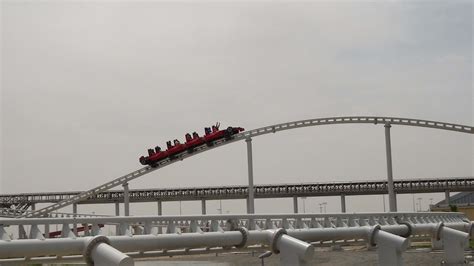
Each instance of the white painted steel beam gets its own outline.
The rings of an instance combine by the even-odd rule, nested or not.
[[[395,194],[394,190],[393,173],[392,166],[391,145],[390,129],[391,127],[390,123],[387,123],[384,125],[385,129],[385,134],[386,150],[387,172],[387,183],[389,198],[389,208],[390,212],[395,212],[397,211],[397,207]]]

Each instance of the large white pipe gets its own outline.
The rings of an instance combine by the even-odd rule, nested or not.
[[[339,227],[333,228],[313,228],[292,230],[288,230],[288,235],[304,241],[320,241],[339,240],[362,239],[367,239],[368,232],[370,231],[370,227],[365,226],[363,227]]]
[[[111,245],[123,252],[140,251],[148,251],[164,249],[193,248],[206,247],[229,246],[237,245],[242,241],[243,237],[239,231],[228,231],[226,232],[218,232],[196,233],[172,234],[146,235],[124,236],[109,237]]]
[[[95,266],[108,266],[112,265],[121,266],[133,266],[134,262],[132,258],[124,254],[107,244],[103,243],[98,243],[92,250],[91,255]]]
[[[82,254],[83,250],[90,239],[90,237],[86,237],[82,238],[78,238],[74,239],[70,238],[48,239],[42,240],[34,239],[30,239],[6,241],[0,241],[0,258],[30,257],[35,256],[54,255],[61,256],[78,254]]]

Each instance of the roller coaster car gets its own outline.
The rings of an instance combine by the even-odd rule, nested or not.
[[[173,161],[180,152],[186,151],[190,153],[194,152],[194,148],[207,143],[208,146],[212,146],[214,141],[222,139],[230,140],[236,134],[245,130],[240,127],[229,127],[224,130],[219,130],[219,122],[216,125],[211,128],[205,128],[205,135],[201,137],[194,131],[192,137],[188,132],[185,136],[186,141],[183,145],[176,138],[173,142],[173,145],[170,140],[167,143],[167,150],[162,152],[160,147],[156,146],[154,150],[149,148],[148,152],[148,156],[141,156],[138,161],[143,165],[149,165],[153,167],[157,166],[159,161],[168,158]]]

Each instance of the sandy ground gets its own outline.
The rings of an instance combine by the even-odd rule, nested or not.
[[[262,265],[261,260],[257,258],[260,253],[255,253],[253,257],[251,253],[241,253],[239,254],[229,253],[215,255],[215,254],[196,255],[190,256],[164,257],[154,261],[141,261],[136,263],[137,266],[166,265],[182,266],[183,265],[210,265],[215,266],[258,265]],[[350,249],[344,249],[340,251],[333,251],[329,248],[317,248],[310,265],[379,265],[376,251],[369,251],[364,247],[353,247]],[[406,251],[403,256],[405,265],[429,266],[434,265],[440,265],[444,255],[441,251],[432,251],[426,248],[412,249]],[[264,260],[265,265],[279,265],[279,255],[272,255]]]

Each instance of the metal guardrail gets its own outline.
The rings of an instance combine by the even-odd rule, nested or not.
[[[306,265],[313,255],[314,250],[309,243],[327,241],[362,240],[371,246],[376,246],[380,265],[400,265],[403,261],[402,254],[409,246],[408,236],[427,235],[431,237],[433,245],[444,244],[446,263],[458,263],[464,260],[464,248],[472,232],[473,226],[462,213],[437,213],[373,213],[351,214],[277,214],[257,215],[253,214],[235,215],[110,217],[0,219],[0,263],[22,263],[26,261],[56,260],[61,261],[69,256],[83,255],[85,262],[109,265],[122,265],[124,261],[133,266],[129,251],[139,257],[152,256],[153,252],[163,250],[162,255],[166,255],[167,251],[177,251],[183,254],[192,254],[194,249],[219,247],[223,250],[233,250],[232,245],[239,249],[255,245],[262,246],[276,254],[280,253],[280,265]],[[39,227],[49,228],[53,224],[62,224],[62,239],[45,239]],[[98,224],[117,225],[117,236],[104,236]],[[84,231],[83,237],[75,233],[71,228],[78,223],[92,227]],[[18,228],[20,239],[11,239],[6,231]],[[30,226],[30,234],[26,234],[25,226]]]

